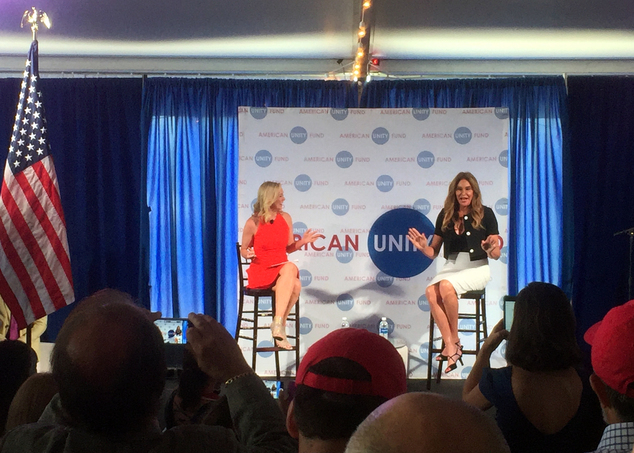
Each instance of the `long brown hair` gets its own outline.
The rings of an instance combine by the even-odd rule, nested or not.
[[[444,216],[441,230],[445,231],[449,228],[449,224],[458,220],[459,203],[456,197],[456,191],[458,183],[462,180],[467,180],[473,189],[473,197],[471,203],[471,210],[472,224],[474,228],[481,228],[481,222],[484,216],[484,209],[482,203],[479,185],[475,177],[469,172],[459,172],[454,178],[450,184],[448,189],[448,193],[444,203]]]
[[[263,219],[266,223],[271,219],[272,215],[270,208],[273,203],[277,200],[281,186],[279,182],[267,181],[262,183],[258,190],[257,199],[256,203],[254,205],[254,215],[258,220]]]

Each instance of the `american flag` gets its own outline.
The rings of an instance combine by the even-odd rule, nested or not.
[[[34,39],[29,52],[23,77],[11,140],[0,195],[0,295],[11,311],[20,328],[25,328],[28,324],[73,302],[74,294],[65,223],[55,169],[47,136],[47,124],[42,103],[42,94],[38,89],[39,78],[38,65],[38,43]]]

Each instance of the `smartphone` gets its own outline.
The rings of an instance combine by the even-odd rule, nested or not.
[[[271,395],[274,399],[279,399],[279,394],[282,387],[282,383],[279,381],[263,380],[264,383]]]
[[[514,308],[516,296],[504,296],[503,303],[503,308],[504,330],[510,331],[512,325],[514,313]]]
[[[186,344],[187,342],[186,333],[188,320],[183,318],[161,318],[154,321],[155,325],[158,327],[162,334],[164,343],[171,344]]]

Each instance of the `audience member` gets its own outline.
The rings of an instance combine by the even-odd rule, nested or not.
[[[362,329],[346,328],[332,332],[312,345],[308,350],[300,363],[296,379],[297,387],[287,413],[287,427],[290,434],[299,440],[299,453],[316,452],[343,453],[346,443],[359,424],[377,407],[387,400],[406,392],[406,373],[402,358],[391,343],[378,335]]]
[[[581,361],[581,353],[575,338],[575,320],[571,305],[563,291],[554,285],[540,282],[532,282],[518,294],[510,333],[503,329],[502,323],[497,324],[483,344],[464,386],[463,400],[483,410],[495,405],[497,422],[513,453],[524,452],[549,452],[566,453],[584,452],[596,448],[603,426],[598,401],[589,386],[587,376],[577,369]],[[508,337],[506,358],[510,366],[491,370],[489,362],[490,356],[503,340]]]
[[[217,383],[200,369],[192,352],[184,348],[182,370],[179,375],[179,385],[171,394],[164,409],[165,425],[168,429],[176,426],[192,424],[217,425],[232,428],[232,422],[226,397],[216,393]]]
[[[351,438],[345,452],[350,453],[503,453],[508,453],[509,449],[500,430],[490,418],[476,408],[458,400],[454,400],[432,393],[413,392],[399,396],[385,403],[375,410],[358,428]]]
[[[9,409],[6,425],[6,432],[18,426],[38,421],[44,410],[58,390],[57,382],[51,373],[37,373],[30,376],[20,387],[14,397]]]
[[[0,296],[0,340],[8,339],[19,340],[27,344],[27,329],[18,329],[17,324],[9,308]],[[30,345],[36,353],[38,360],[41,354],[40,349],[40,339],[42,335],[46,330],[47,326],[47,315],[34,321],[31,325],[31,341]]]
[[[160,332],[154,325],[147,311],[134,305],[129,295],[115,290],[103,290],[84,300],[68,317],[58,335],[52,358],[52,372],[59,386],[59,395],[51,401],[49,408],[56,423],[50,424],[51,414],[44,413],[39,423],[17,427],[5,435],[0,446],[1,452],[76,452],[80,451],[177,453],[182,452],[295,452],[298,444],[286,433],[282,414],[262,382],[246,363],[236,342],[224,328],[209,316],[190,314],[187,335],[200,368],[213,379],[225,383],[222,392],[227,398],[237,434],[223,427],[194,425],[176,427],[161,433],[158,425],[159,399],[165,383],[166,370],[164,346]]]
[[[14,396],[24,381],[31,375],[35,373],[36,369],[37,359],[34,351],[24,343],[17,340],[2,340],[0,344],[0,438],[4,434],[7,417],[11,402]]]
[[[590,377],[590,382],[599,399],[603,412],[604,419],[608,424],[604,432],[596,452],[629,453],[634,447],[634,299],[623,305],[611,309],[602,320],[593,326],[585,333],[584,338],[591,346],[591,360],[594,372]]]

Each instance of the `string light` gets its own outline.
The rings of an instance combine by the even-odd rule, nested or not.
[[[360,80],[362,81],[366,80],[369,63],[369,44],[370,38],[369,34],[371,21],[370,20],[371,14],[370,9],[372,5],[372,0],[361,0],[361,16],[357,33],[358,37],[357,51],[356,54],[352,73],[354,82]]]

